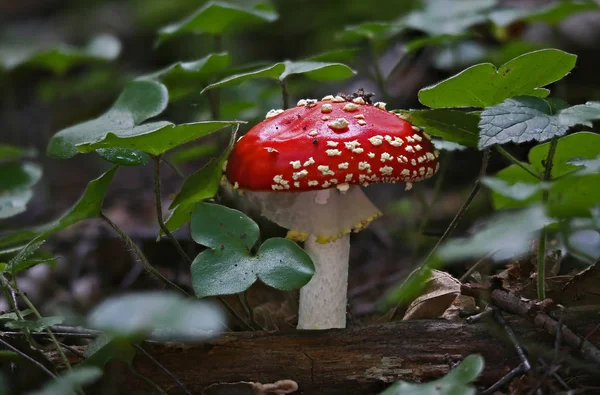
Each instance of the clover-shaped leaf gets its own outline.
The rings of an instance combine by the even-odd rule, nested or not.
[[[251,252],[259,237],[259,229],[256,223],[239,211],[211,203],[198,203],[192,215],[192,237],[198,243],[210,248],[199,254],[194,260],[191,268],[193,285],[196,295],[200,298],[208,296],[231,294],[246,291],[258,278],[269,286],[282,290],[290,290],[299,288],[308,283],[314,273],[314,266],[308,254],[292,241],[280,238],[269,239],[261,245],[254,256]]]
[[[217,82],[207,86],[202,92],[215,88],[225,86],[236,85],[248,80],[264,78],[274,80],[281,82],[291,75],[297,74],[301,74],[311,79],[322,81],[337,81],[347,79],[353,76],[355,73],[352,69],[345,65],[340,63],[332,63],[309,61],[285,61],[255,70],[250,71],[237,74],[227,77]]]
[[[99,177],[89,182],[83,194],[76,203],[59,218],[52,222],[33,228],[20,230],[0,238],[0,248],[3,249],[7,247],[18,245],[38,243],[46,239],[53,234],[75,223],[87,219],[99,217],[102,203],[117,167],[114,166]]]
[[[170,65],[159,71],[139,77],[138,80],[159,80],[168,87],[170,101],[200,89],[204,85],[212,78],[216,77],[224,70],[229,67],[231,60],[227,52],[210,54],[198,60],[185,62],[180,62]]]
[[[218,35],[229,32],[242,30],[258,23],[272,22],[278,19],[278,14],[272,7],[264,3],[258,3],[252,8],[247,8],[221,1],[209,1],[205,5],[183,20],[177,23],[166,26],[159,30],[159,43],[175,36],[187,33],[200,34],[204,33]]]
[[[469,384],[474,382],[484,369],[484,359],[479,355],[469,355],[456,367],[443,377],[434,381],[424,383],[396,382],[379,395],[475,395],[477,390]]]
[[[478,139],[479,131],[478,127],[479,117],[475,114],[460,111],[444,109],[434,109],[430,110],[421,110],[397,111],[412,124],[416,126],[423,127],[426,133],[443,138],[444,140],[470,147],[476,147]]]
[[[40,179],[42,174],[42,170],[37,164],[31,163],[0,163],[0,219],[14,216],[25,211],[27,204],[33,196],[32,188]]]
[[[490,63],[479,64],[468,68],[453,76],[430,87],[422,89],[419,93],[419,99],[421,103],[432,108],[455,107],[486,107],[498,104],[509,98],[524,95],[543,97],[548,95],[549,91],[543,87],[561,79],[574,67],[577,56],[555,49],[545,49],[531,52],[517,57],[497,69]]]
[[[27,48],[0,48],[0,70],[3,68],[9,71],[18,67],[35,67],[48,69],[57,74],[62,74],[75,65],[106,62],[116,59],[120,53],[121,45],[118,39],[110,35],[99,35],[93,39],[85,48],[79,49],[63,44],[51,49],[47,49],[31,47]]]

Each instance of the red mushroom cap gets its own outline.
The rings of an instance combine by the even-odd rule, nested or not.
[[[395,114],[387,111],[384,103],[368,104],[360,97],[350,101],[338,96],[327,96],[320,101],[312,100],[301,100],[296,107],[283,111],[270,111],[266,120],[256,125],[235,144],[228,161],[225,175],[235,188],[256,191],[284,191],[299,192],[337,187],[340,191],[345,192],[351,184],[367,185],[371,183],[410,183],[432,177],[438,169],[438,153],[426,134]]]

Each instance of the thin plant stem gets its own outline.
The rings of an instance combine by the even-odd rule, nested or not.
[[[226,308],[228,312],[232,315],[240,322],[246,327],[251,330],[255,329],[247,322],[244,319],[227,301],[223,296],[219,296],[218,299],[222,305]]]
[[[153,156],[154,164],[155,195],[157,218],[160,227],[163,232],[172,243],[178,252],[181,257],[189,266],[192,262],[188,255],[185,252],[177,240],[165,225],[163,218],[161,196],[160,166],[160,156]]]
[[[119,237],[134,254],[141,263],[146,271],[167,285],[181,292],[187,296],[191,296],[189,293],[165,277],[153,267],[134,241],[122,230],[103,213],[101,213],[100,218],[112,228]]]
[[[177,165],[176,165],[170,161],[164,158],[162,158],[162,161],[166,163],[178,176],[184,179],[185,179],[185,175]]]
[[[477,194],[481,186],[481,180],[485,175],[489,160],[490,153],[489,149],[484,150],[478,179],[475,181],[475,185],[464,203],[434,247],[430,252],[424,262],[428,262],[440,245],[450,236],[462,218]]]
[[[193,395],[178,378],[158,361],[149,353],[141,346],[136,344],[134,347],[143,354],[149,359],[164,372],[175,381],[175,382],[187,395]]]
[[[496,151],[506,158],[507,159],[512,163],[520,167],[528,173],[536,178],[541,180],[542,176],[536,172],[533,171],[516,158],[501,146],[499,145],[495,145],[494,147]]]
[[[249,319],[250,325],[255,329],[263,329],[254,319],[254,313],[251,305],[248,298],[248,291],[246,291],[241,294],[238,294],[238,298],[240,302],[240,303],[244,308],[245,309]]]
[[[7,286],[3,286],[4,291],[10,307],[21,322],[25,319],[18,308],[14,292],[12,292],[11,288]],[[32,337],[30,332],[28,328],[23,328],[23,332],[28,342],[32,347],[37,348],[37,343]]]
[[[32,363],[37,366],[46,373],[53,378],[57,378],[57,376],[40,362],[31,357],[25,353],[14,347],[12,345],[1,338],[0,339],[0,344],[1,344],[14,352],[18,354]]]
[[[153,388],[155,392],[161,394],[168,395],[168,393],[161,387],[153,381],[148,377],[144,375],[135,369],[132,365],[128,365],[129,368],[132,374],[133,374],[137,377],[143,381],[148,385]]]
[[[492,255],[493,254],[489,253],[482,258],[478,261],[472,266],[460,277],[459,281],[462,282],[466,281],[471,274],[477,269],[488,259],[490,255]]]
[[[287,80],[284,78],[280,83],[282,99],[282,105],[284,110],[288,109],[289,107],[289,95],[287,87]]]
[[[538,247],[537,287],[538,300],[544,300],[546,296],[545,291],[545,264],[546,250],[547,228],[543,227],[540,232]],[[554,158],[558,141],[558,136],[555,136],[551,141],[548,153],[544,165],[543,181],[548,183],[552,178],[552,171]],[[548,201],[549,191],[545,189],[542,193],[542,200],[545,205]]]

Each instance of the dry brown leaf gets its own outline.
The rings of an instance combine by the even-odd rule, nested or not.
[[[450,307],[456,296],[460,294],[461,282],[448,273],[436,270],[432,270],[431,276],[425,284],[422,295],[416,298],[409,306],[402,320],[407,320],[436,318],[440,316]]]
[[[461,313],[472,314],[479,312],[479,309],[473,297],[464,295],[458,295],[452,303],[450,307],[442,314],[442,318],[452,321],[456,321],[464,319]]]

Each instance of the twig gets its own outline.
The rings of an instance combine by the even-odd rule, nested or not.
[[[454,230],[462,218],[469,207],[471,203],[476,196],[481,186],[481,180],[485,175],[487,168],[489,160],[490,153],[489,149],[483,150],[483,156],[478,178],[475,182],[475,184],[471,192],[457,214],[455,216],[443,234],[429,253],[425,260],[426,263],[433,255],[433,254],[442,243],[442,242],[446,240]]]
[[[480,395],[487,395],[492,394],[499,390],[509,383],[515,378],[521,375],[525,372],[523,364],[520,364],[509,372],[499,380],[491,386],[485,390],[480,393]]]
[[[146,271],[164,283],[178,290],[187,296],[191,296],[188,292],[169,280],[161,274],[158,270],[153,267],[143,253],[132,239],[122,230],[103,213],[101,213],[100,218],[112,228],[117,234],[122,241],[131,249],[134,254],[142,264]]]
[[[537,293],[538,299],[542,300],[546,298],[545,289],[545,265],[546,249],[547,229],[545,225],[541,230],[539,238],[538,250],[537,285]],[[544,172],[542,181],[547,182],[552,179],[552,172],[554,157],[558,141],[558,136],[555,136],[551,141],[548,153],[544,165]],[[548,189],[544,189],[542,192],[542,200],[545,205],[548,201],[549,193]]]
[[[165,367],[158,361],[149,353],[142,347],[139,345],[135,344],[134,346],[137,350],[141,352],[148,358],[157,366],[164,372],[172,378],[175,382],[185,393],[189,395],[193,395],[178,378]]]
[[[160,156],[153,156],[154,164],[155,196],[157,219],[160,227],[163,232],[172,243],[182,258],[189,266],[192,262],[188,255],[185,252],[177,240],[165,225],[162,211],[161,192],[160,169],[160,163],[161,159]]]
[[[528,173],[536,178],[540,180],[543,179],[541,175],[535,172],[534,172],[511,154],[507,151],[501,146],[499,145],[495,145],[494,147],[498,153],[499,153],[507,159],[512,163],[520,167]]]
[[[0,343],[14,352],[18,354],[29,361],[37,366],[46,373],[53,378],[57,378],[57,376],[47,368],[40,362],[31,357],[20,350],[14,347],[9,343],[4,340],[0,337]]]
[[[280,83],[282,98],[282,105],[284,110],[288,109],[289,107],[289,94],[287,88],[287,80],[283,79]]]
[[[476,314],[470,316],[466,318],[466,322],[470,324],[472,324],[477,323],[490,316],[494,313],[494,310],[488,306],[483,312]]]
[[[504,318],[501,312],[494,308],[494,317],[499,324],[503,327],[514,347],[518,355],[521,360],[521,364],[523,367],[524,372],[529,372],[531,369],[531,365],[527,357],[525,352],[519,342],[514,332]]]
[[[545,330],[551,335],[556,335],[559,325],[562,334],[562,338],[570,347],[579,352],[585,358],[600,365],[600,350],[593,344],[586,339],[581,337],[565,325],[558,322],[546,313],[552,303],[548,300],[543,301],[535,300],[524,301],[518,296],[501,289],[495,289],[490,292],[479,287],[474,287],[470,284],[463,284],[461,287],[461,294],[471,296],[481,299],[488,299],[495,305],[504,311],[533,321],[536,326]]]

